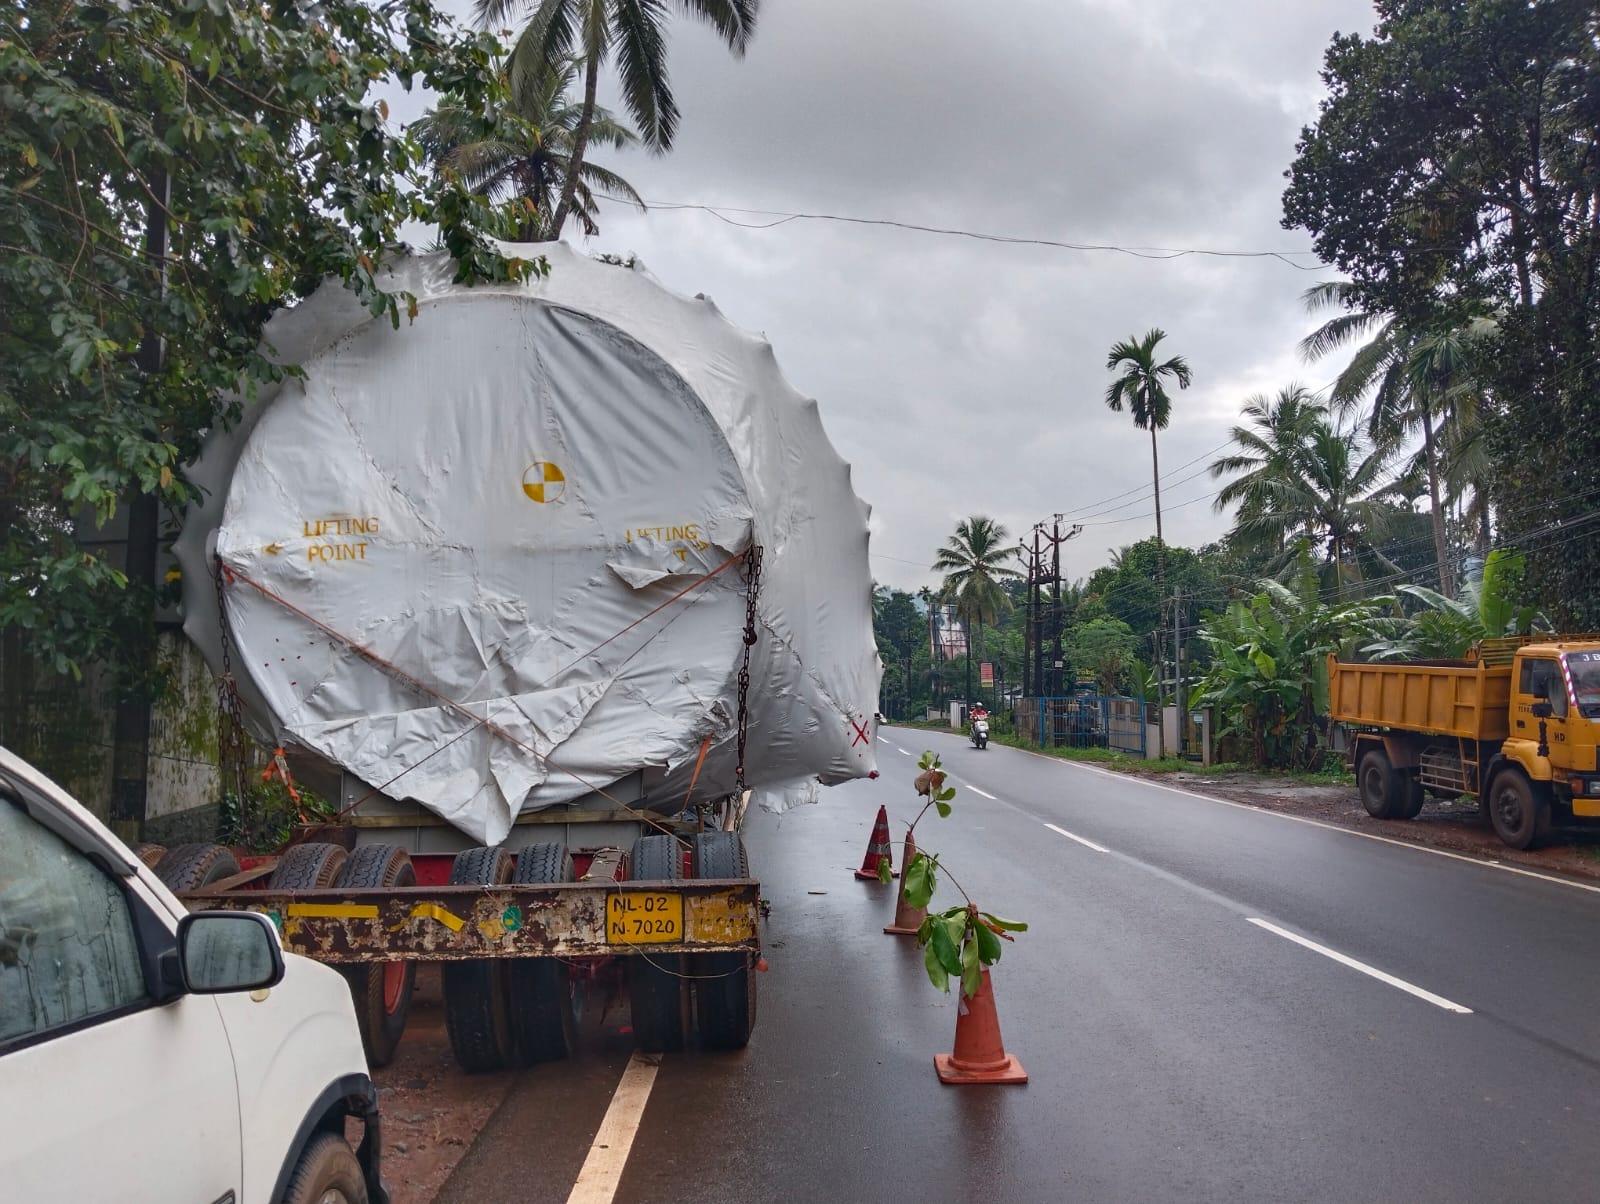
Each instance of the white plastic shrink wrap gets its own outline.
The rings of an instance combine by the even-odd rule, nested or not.
[[[694,795],[725,793],[734,785],[737,686],[746,620],[743,554],[753,541],[764,550],[749,690],[747,780],[765,806],[874,770],[873,725],[880,671],[871,624],[867,513],[811,402],[783,381],[768,343],[732,327],[707,299],[675,296],[642,270],[607,265],[555,245],[504,248],[512,254],[549,256],[550,277],[527,285],[459,287],[444,256],[400,262],[388,287],[416,294],[417,318],[395,330],[333,283],[272,321],[266,338],[277,359],[306,371],[246,405],[244,422],[209,441],[194,476],[209,491],[180,536],[186,631],[220,670],[217,565],[235,672],[252,721],[265,736],[307,747],[393,797],[415,799],[482,843],[500,843],[518,812],[573,801],[642,771],[650,810],[679,808],[705,739],[712,741]]]

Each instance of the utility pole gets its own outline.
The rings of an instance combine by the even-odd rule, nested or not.
[[[1043,697],[1048,693],[1045,684],[1043,642],[1043,608],[1042,585],[1043,565],[1041,544],[1042,524],[1036,524],[1033,531],[1032,574],[1034,579],[1033,594],[1034,659],[1034,687],[1037,695]]]
[[[1181,758],[1184,754],[1186,743],[1185,719],[1186,713],[1185,685],[1183,671],[1180,594],[1175,587],[1172,598],[1173,614],[1173,649],[1175,680],[1175,712],[1176,716],[1175,753]]]
[[[1051,578],[1052,582],[1051,629],[1053,667],[1050,677],[1050,694],[1058,697],[1064,694],[1061,676],[1063,661],[1062,639],[1064,628],[1061,592],[1060,545],[1082,533],[1082,524],[1074,524],[1064,535],[1061,530],[1064,514],[1053,515],[1050,533],[1042,537],[1051,545]],[[1036,543],[1043,530],[1043,523],[1035,527]]]

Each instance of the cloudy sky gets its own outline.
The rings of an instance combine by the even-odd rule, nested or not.
[[[1313,324],[1298,301],[1302,289],[1330,275],[1307,253],[1307,236],[1280,228],[1280,198],[1298,130],[1316,113],[1321,55],[1333,33],[1371,30],[1371,0],[765,0],[750,54],[736,61],[704,26],[679,18],[670,33],[671,73],[683,120],[671,155],[626,154],[605,159],[651,201],[721,210],[606,207],[586,251],[634,254],[672,290],[710,295],[733,322],[768,336],[790,381],[818,399],[830,438],[854,467],[856,489],[873,507],[872,566],[876,580],[911,590],[935,580],[927,565],[961,516],[988,513],[1019,535],[1058,512],[1086,527],[1064,550],[1067,575],[1085,577],[1115,548],[1153,534],[1149,436],[1104,406],[1109,345],[1157,326],[1169,333],[1162,349],[1186,356],[1195,376],[1161,438],[1163,522],[1168,541],[1196,547],[1226,530],[1205,465],[1220,451],[1244,397],[1296,381],[1324,386],[1336,364],[1302,365],[1293,345]],[[1303,271],[1274,258],[1155,258],[945,236],[880,225],[776,217],[785,213],[834,214],[1041,240],[1126,247],[1289,252]]]

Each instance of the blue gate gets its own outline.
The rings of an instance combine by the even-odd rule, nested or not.
[[[1145,704],[1140,700],[1118,696],[1076,695],[1072,696],[1027,699],[1019,715],[1026,739],[1040,747],[1108,748],[1139,757],[1146,756]]]

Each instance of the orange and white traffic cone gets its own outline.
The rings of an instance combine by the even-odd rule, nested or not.
[[[916,935],[926,917],[926,907],[911,908],[905,900],[905,873],[917,853],[913,835],[909,830],[903,846],[901,865],[901,881],[897,897],[895,917],[892,924],[884,928],[885,934],[904,935]]]
[[[980,989],[968,1000],[957,987],[959,1007],[954,1050],[951,1054],[934,1056],[936,1071],[941,1082],[948,1084],[1018,1084],[1027,1082],[1028,1076],[1016,1059],[1007,1054],[1004,1048],[992,993],[988,967],[980,969]]]
[[[861,868],[854,873],[858,879],[879,881],[879,866],[885,864],[892,866],[892,856],[889,843],[890,839],[886,807],[880,806]],[[891,877],[896,876],[891,869]]]

